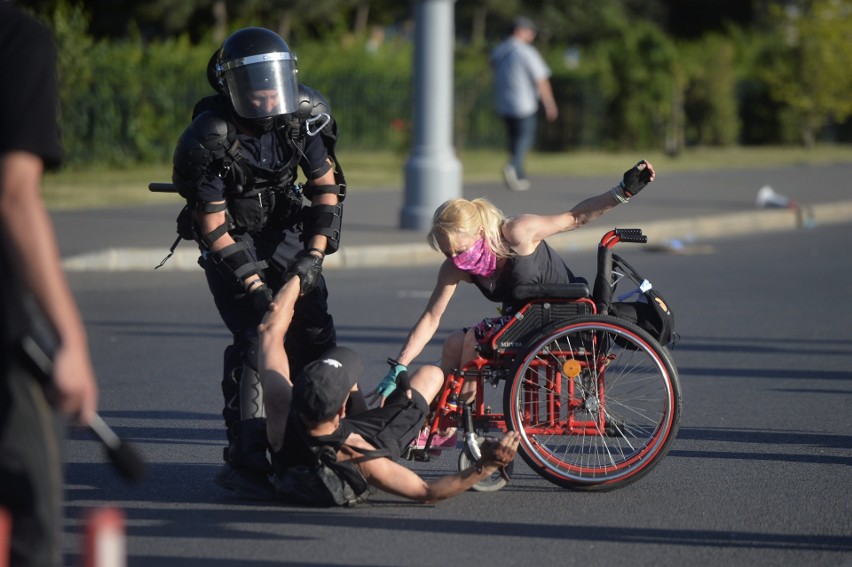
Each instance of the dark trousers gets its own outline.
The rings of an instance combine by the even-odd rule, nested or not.
[[[62,448],[65,432],[64,420],[49,404],[41,385],[16,356],[6,352],[0,362],[0,457],[0,506],[12,513],[12,529],[10,566],[55,566],[61,564],[61,551],[63,491],[63,468]]]
[[[508,149],[510,156],[510,162],[513,166],[519,179],[526,179],[525,162],[526,156],[532,148],[535,142],[536,131],[537,127],[537,115],[535,114],[525,117],[503,117],[506,128]]]
[[[222,320],[234,337],[234,344],[226,351],[223,383],[223,395],[225,399],[224,419],[228,428],[241,419],[257,416],[241,416],[238,410],[240,404],[233,401],[239,396],[239,384],[233,378],[235,368],[245,363],[256,368],[256,330],[264,315],[253,306],[251,298],[242,293],[237,283],[218,272],[210,263],[202,261],[209,287]],[[295,305],[294,316],[286,337],[287,350],[292,374],[294,379],[305,365],[336,345],[336,335],[333,319],[328,310],[328,291],[323,278],[312,292],[300,298]],[[284,275],[303,247],[296,230],[268,231],[250,240],[257,259],[265,260],[270,266],[263,271],[262,277],[275,294],[284,283]]]

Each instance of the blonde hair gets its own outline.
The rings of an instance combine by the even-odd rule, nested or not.
[[[437,238],[441,235],[445,236],[453,247],[456,243],[456,236],[460,234],[477,236],[482,226],[487,244],[498,257],[508,258],[514,255],[502,236],[501,228],[505,220],[503,213],[494,205],[485,198],[479,198],[472,200],[458,198],[444,202],[434,213],[431,230],[427,236],[427,242],[434,250],[440,250]]]

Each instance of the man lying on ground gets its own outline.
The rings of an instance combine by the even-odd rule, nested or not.
[[[260,326],[260,367],[277,496],[300,503],[324,505],[346,505],[367,499],[371,487],[420,502],[433,502],[459,494],[509,464],[515,457],[519,441],[518,433],[508,432],[498,441],[488,441],[482,445],[482,457],[468,469],[430,481],[394,461],[417,436],[429,413],[429,403],[438,395],[443,383],[443,373],[437,366],[423,366],[410,377],[410,387],[406,376],[401,376],[401,387],[385,401],[383,406],[347,416],[347,403],[351,394],[360,399],[357,383],[364,367],[356,353],[348,348],[336,347],[305,367],[302,373],[292,382],[283,339],[290,323],[300,288],[298,277],[293,277],[279,292]]]

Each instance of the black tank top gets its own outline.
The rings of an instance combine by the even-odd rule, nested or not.
[[[353,431],[346,419],[341,420],[339,428],[329,435],[317,437],[312,437],[308,435],[301,420],[292,411],[289,416],[282,447],[273,457],[272,462],[274,470],[278,473],[289,467],[298,466],[310,466],[316,463],[316,454],[310,449],[309,445],[329,445],[338,450]],[[310,439],[309,443],[306,439]]]
[[[534,251],[530,254],[525,256],[513,256],[505,260],[504,266],[489,278],[478,276],[473,276],[473,282],[482,292],[485,297],[491,301],[502,303],[504,308],[504,314],[510,314],[517,306],[513,304],[512,291],[516,286],[524,284],[563,284],[572,283],[575,279],[574,275],[562,259],[545,241],[541,241]]]

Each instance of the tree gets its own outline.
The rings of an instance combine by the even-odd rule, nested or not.
[[[798,117],[801,140],[806,147],[814,146],[817,132],[832,118],[840,123],[852,114],[852,75],[849,71],[849,63],[852,59],[852,0],[798,0],[777,8],[774,13],[780,54],[763,73],[773,98],[791,107]]]
[[[679,49],[679,63],[683,67],[685,127],[685,142],[692,144],[728,146],[736,143],[739,133],[739,124],[735,94],[737,78],[735,60],[735,48],[732,41],[726,37],[715,33],[710,33],[697,40],[683,43]]]
[[[662,147],[667,144],[667,138],[674,135],[671,123],[675,118],[674,105],[679,104],[680,88],[677,61],[678,54],[676,46],[656,25],[646,20],[622,22],[620,31],[598,44],[593,55],[596,60],[597,76],[606,104],[608,127],[606,137],[621,147]]]

